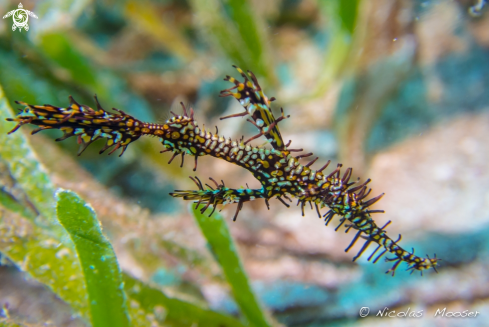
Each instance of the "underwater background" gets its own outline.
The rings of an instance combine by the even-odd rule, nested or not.
[[[251,284],[272,326],[488,326],[489,298],[489,138],[489,46],[489,11],[477,0],[410,1],[406,0],[270,0],[221,0],[69,1],[43,0],[22,2],[24,8],[34,12],[38,18],[29,18],[29,31],[12,31],[12,18],[0,19],[0,84],[6,105],[19,109],[14,100],[68,107],[68,95],[93,108],[95,93],[105,108],[119,108],[143,121],[163,123],[174,112],[181,113],[180,101],[194,108],[197,121],[234,140],[257,134],[251,124],[240,118],[221,121],[219,117],[243,111],[234,99],[219,97],[219,91],[230,86],[223,79],[226,75],[239,77],[232,64],[255,72],[265,93],[278,99],[271,104],[277,117],[281,106],[291,117],[280,123],[282,136],[294,146],[319,156],[315,170],[329,160],[353,168],[353,178],[371,179],[372,195],[386,194],[374,207],[386,211],[373,217],[379,225],[392,221],[386,232],[394,239],[402,233],[401,246],[421,256],[435,254],[442,259],[437,271],[409,274],[402,263],[393,278],[384,272],[393,265],[380,260],[376,264],[366,261],[374,246],[355,262],[351,260],[363,245],[359,241],[348,253],[344,253],[354,234],[335,230],[338,218],[326,228],[314,210],[307,210],[304,218],[299,207],[287,208],[273,199],[269,211],[263,201],[247,203],[234,223],[235,205],[226,206],[222,211]],[[168,196],[173,190],[195,188],[188,175],[225,181],[227,187],[259,187],[259,182],[245,170],[210,157],[202,157],[195,173],[190,159],[180,169],[180,159],[168,164],[171,154],[158,152],[164,148],[156,138],[140,138],[120,157],[97,154],[103,143],[91,146],[78,158],[76,139],[55,143],[60,131],[48,131],[26,138],[54,186],[74,191],[93,207],[115,252],[122,271],[174,298],[240,318],[240,312],[220,267],[189,210],[189,203]],[[12,320],[22,326],[88,326],[88,320],[58,297],[50,285],[36,279],[24,265],[8,256],[9,208],[2,199],[0,222],[0,318],[8,327]],[[0,196],[28,208],[32,201],[8,168],[11,163],[4,144],[0,143]],[[476,317],[442,317],[434,313],[445,308],[447,312],[480,312]],[[380,317],[377,312],[403,312],[422,312],[421,317]],[[19,2],[0,0],[0,15],[16,9]],[[165,325],[165,316],[153,313],[151,326]],[[1,119],[2,133],[15,126]],[[371,309],[368,317],[359,317],[363,306]],[[32,226],[43,225],[43,220],[32,218]],[[172,326],[188,324],[173,321]],[[259,146],[264,138],[252,142]]]

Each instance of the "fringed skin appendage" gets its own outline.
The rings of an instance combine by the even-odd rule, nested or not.
[[[197,186],[199,190],[176,190],[172,193],[169,194],[174,197],[180,197],[186,200],[192,200],[197,202],[196,209],[203,203],[203,207],[200,213],[204,213],[210,205],[213,205],[213,209],[210,214],[209,217],[213,214],[218,204],[223,205],[234,203],[238,204],[236,212],[232,220],[235,221],[244,203],[253,200],[262,198],[266,199],[266,197],[263,189],[251,189],[247,188],[237,189],[232,189],[225,187],[224,182],[218,184],[213,178],[208,178],[214,183],[215,188],[206,183],[205,186],[197,176],[193,177],[189,177]]]
[[[269,208],[269,199],[276,198],[288,207],[292,197],[296,197],[304,216],[304,209],[308,201],[312,210],[313,205],[319,217],[324,219],[327,226],[335,215],[341,216],[337,229],[345,225],[347,233],[352,229],[357,231],[351,243],[344,251],[349,251],[360,238],[366,241],[353,260],[358,259],[373,242],[378,245],[368,258],[375,263],[387,252],[394,256],[385,260],[395,262],[387,272],[393,275],[401,262],[407,262],[410,272],[435,269],[440,259],[419,257],[399,246],[400,235],[395,241],[388,236],[385,230],[388,223],[379,228],[372,218],[372,214],[384,211],[368,209],[383,196],[367,199],[371,191],[367,186],[370,180],[360,184],[349,181],[353,171],[350,167],[341,175],[340,163],[330,174],[323,174],[330,161],[316,171],[311,169],[317,158],[302,166],[300,159],[310,157],[313,153],[291,155],[303,149],[288,149],[290,143],[284,144],[279,128],[279,122],[287,117],[283,114],[276,120],[269,105],[272,99],[266,98],[253,72],[246,73],[235,67],[245,80],[241,82],[227,75],[226,79],[235,85],[221,92],[221,96],[232,96],[240,102],[246,111],[220,119],[250,115],[249,120],[260,132],[245,142],[223,137],[199,127],[193,116],[193,110],[188,111],[182,103],[183,115],[176,115],[161,125],[142,122],[120,110],[115,109],[115,113],[105,111],[95,96],[96,110],[77,103],[70,95],[70,106],[63,108],[47,105],[32,105],[22,102],[16,102],[24,107],[16,117],[6,119],[18,123],[10,133],[27,124],[39,126],[31,134],[48,129],[60,129],[64,134],[57,142],[77,135],[80,155],[92,142],[100,138],[106,138],[106,144],[100,152],[112,148],[109,154],[120,148],[122,155],[130,143],[145,135],[158,136],[164,148],[162,152],[173,152],[169,162],[179,155],[183,159],[185,155],[193,156],[195,160],[194,172],[197,168],[197,160],[199,156],[209,155],[237,165],[251,172],[262,185],[262,189],[232,189],[210,178],[213,185],[203,183],[196,177],[191,177],[198,190],[176,190],[171,196],[194,201],[203,212],[212,205],[212,214],[218,205],[237,203],[237,208],[233,221],[237,217],[245,202],[263,198]],[[271,149],[249,145],[250,141],[262,135],[266,137]],[[322,215],[320,209],[328,207],[329,211]]]
[[[244,79],[243,83],[228,75],[224,80],[233,83],[233,87],[221,91],[220,96],[223,97],[232,96],[238,100],[245,110],[244,112],[226,117],[221,117],[221,120],[229,118],[250,115],[253,120],[247,120],[259,129],[260,133],[247,140],[245,144],[252,140],[264,135],[270,143],[273,148],[277,150],[285,150],[285,145],[278,127],[278,123],[282,120],[290,116],[285,117],[282,109],[282,116],[276,120],[270,107],[270,103],[274,98],[269,99],[263,92],[259,84],[255,75],[250,71],[248,71],[248,76],[238,67],[234,66]],[[231,91],[236,90],[236,92]]]

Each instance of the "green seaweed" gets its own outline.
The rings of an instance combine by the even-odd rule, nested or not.
[[[26,272],[34,279],[47,286],[62,299],[69,304],[77,314],[85,318],[89,318],[89,313],[86,298],[85,284],[78,259],[72,247],[71,241],[68,236],[61,241],[48,235],[45,229],[38,227],[31,221],[0,206],[1,211],[0,222],[0,253],[5,256],[21,270]]]
[[[165,326],[191,326],[194,324],[201,326],[222,326],[235,327],[244,326],[239,321],[232,317],[209,310],[201,308],[197,305],[173,298],[168,297],[161,291],[151,287],[126,274],[123,275],[127,295],[132,307],[137,307],[143,311],[142,316],[153,315],[158,322],[164,322]]]
[[[24,137],[22,133],[7,134],[13,125],[4,123],[6,118],[13,116],[13,111],[10,107],[8,101],[3,92],[3,90],[0,86],[0,125],[1,160],[6,164],[11,175],[16,181],[16,182],[24,191],[33,205],[41,215],[48,219],[46,223],[53,233],[61,236],[63,232],[56,220],[54,209],[55,205],[55,200],[53,196],[55,189],[46,171],[40,164]]]
[[[271,326],[267,320],[266,316],[250,286],[250,284],[241,262],[234,242],[222,215],[215,213],[210,217],[208,216],[213,208],[209,208],[203,213],[196,207],[191,204],[191,211],[203,234],[207,241],[210,250],[222,268],[225,276],[231,288],[235,300],[244,316],[252,326]]]
[[[58,219],[68,232],[75,245],[82,268],[87,290],[92,323],[94,327],[101,326],[129,326],[129,318],[126,307],[121,274],[115,254],[110,243],[103,234],[99,223],[92,208],[88,205],[74,193],[70,191],[59,191],[56,195],[58,199],[57,207]]]
[[[7,135],[9,125],[1,123],[0,128],[1,160],[8,172],[39,214],[35,219],[26,211],[20,209],[18,204],[7,194],[2,195],[0,204],[3,211],[0,221],[0,252],[7,257],[22,270],[28,273],[36,280],[46,285],[62,299],[71,305],[76,313],[86,318],[89,314],[86,305],[86,293],[80,265],[76,255],[74,245],[56,218],[55,207],[56,203],[54,198],[55,188],[44,168],[38,161],[30,146],[22,133]],[[0,86],[0,121],[14,115]]]
[[[267,67],[269,66],[267,59],[269,56],[261,31],[260,25],[264,25],[264,23],[260,23],[260,18],[254,14],[249,1],[230,1],[224,4],[216,0],[191,0],[190,3],[194,11],[198,18],[198,22],[204,32],[204,36],[211,38],[233,63],[246,69],[252,68],[258,75],[263,76],[270,82],[273,78],[273,70]],[[225,13],[226,5],[231,17],[227,17]]]

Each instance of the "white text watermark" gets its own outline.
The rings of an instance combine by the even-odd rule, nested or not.
[[[392,310],[387,307],[382,308],[375,315],[376,317],[399,318],[421,318],[424,314],[424,310],[412,310],[409,306],[406,311],[400,310]],[[473,318],[477,317],[481,313],[478,311],[472,311],[468,310],[460,311],[448,311],[446,307],[445,308],[436,310],[433,317],[459,318]],[[370,307],[362,307],[359,312],[359,316],[363,318],[369,316],[370,312]]]

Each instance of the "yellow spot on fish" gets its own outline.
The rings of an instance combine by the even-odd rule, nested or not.
[[[201,143],[205,143],[207,141],[205,139],[199,136],[195,136],[197,137],[195,138],[197,141]]]
[[[262,164],[264,168],[269,168],[269,164],[268,161],[264,161],[260,159],[256,160]]]

